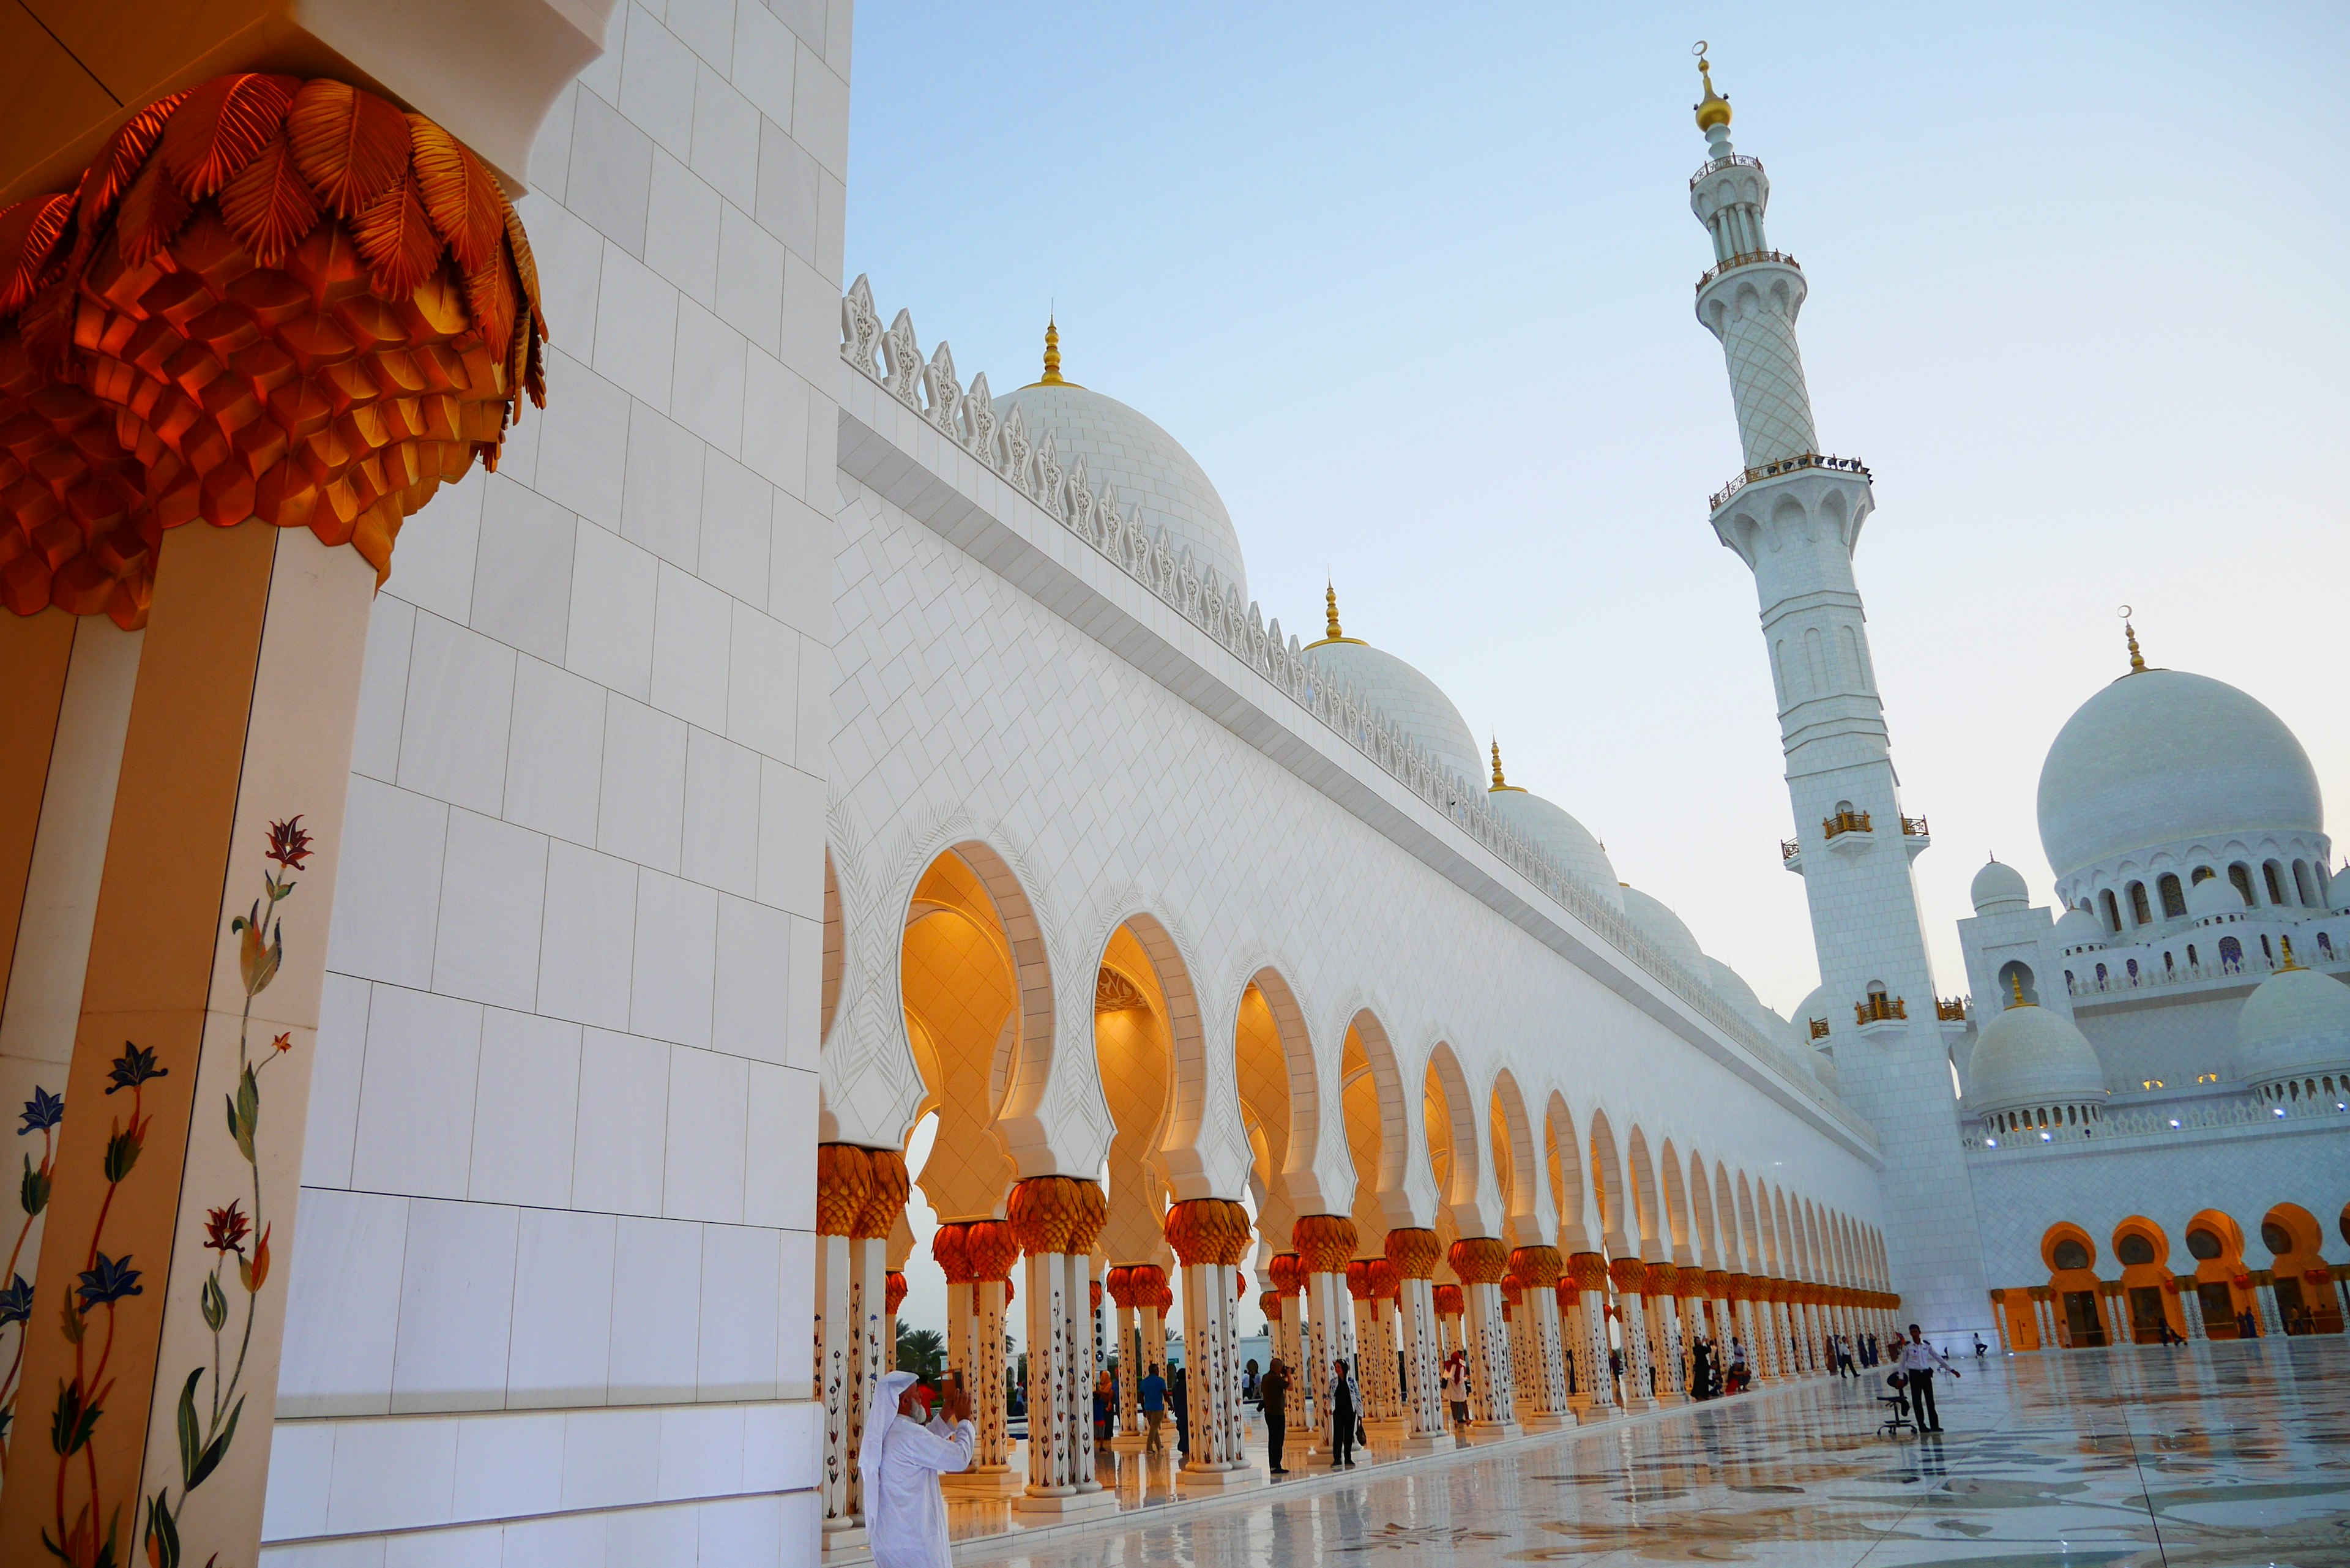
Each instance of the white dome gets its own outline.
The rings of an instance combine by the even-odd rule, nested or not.
[[[2254,1085],[2314,1072],[2337,1072],[2350,1067],[2350,987],[2314,970],[2296,968],[2279,971],[2262,982],[2245,1002],[2237,1017],[2235,1051],[2230,1064],[2234,1076]]]
[[[2103,946],[2109,934],[2100,920],[2088,910],[2075,909],[2068,910],[2054,922],[2054,936],[2059,947],[2065,950]]]
[[[1648,940],[1701,981],[1708,979],[1707,961],[1692,933],[1667,906],[1627,884],[1620,888],[1625,912]]]
[[[1582,878],[1602,900],[1620,909],[1623,904],[1616,873],[1598,840],[1570,814],[1550,802],[1517,787],[1492,789],[1487,797],[1489,808],[1503,821],[1516,827],[1570,872]]]
[[[2021,912],[2029,907],[2029,889],[2022,875],[2011,866],[1993,860],[1978,870],[1970,886],[1970,899],[1977,915]]]
[[[1452,770],[1472,785],[1485,774],[1477,742],[1459,711],[1434,682],[1400,659],[1357,639],[1344,639],[1314,643],[1307,655],[1328,677],[1352,684],[1359,700],[1377,711],[1432,755],[1440,766]]]
[[[1764,1005],[1748,983],[1728,964],[1710,955],[1701,955],[1700,974],[1716,992],[1749,1018],[1759,1023],[1768,1020],[1767,1032],[1776,1039],[1784,1036],[1784,1022]]]
[[[1194,566],[1212,568],[1220,579],[1235,587],[1243,603],[1249,600],[1241,546],[1228,512],[1205,472],[1167,431],[1136,410],[1110,397],[1077,385],[1039,383],[997,397],[993,405],[1000,417],[1018,409],[1031,438],[1039,441],[1050,431],[1057,459],[1066,470],[1082,458],[1088,485],[1097,490],[1105,479],[1115,484],[1121,507],[1139,509],[1148,529],[1165,529],[1171,551],[1189,547]]]
[[[2216,874],[2190,886],[2186,899],[2189,917],[2199,919],[2224,915],[2242,915],[2248,908],[2242,897],[2225,875]]]
[[[2331,873],[2327,883],[2329,902],[2332,909],[2338,911],[2350,912],[2350,866],[2345,866],[2343,869]]]
[[[2045,853],[2060,881],[2098,862],[2136,850],[2191,840],[2262,832],[2323,833],[2323,807],[2317,779],[2303,748],[2284,723],[2257,700],[2220,681],[2182,671],[2147,669],[2120,678],[2095,695],[2066,722],[2047,754],[2039,784],[2038,815]]]
[[[1810,1044],[1810,1023],[1813,1019],[1823,1019],[1834,1025],[1835,1014],[1824,983],[1806,995],[1793,1015],[1793,1026],[1805,1044]]]
[[[2027,1004],[2008,1007],[1982,1029],[1970,1063],[1969,1109],[1978,1116],[2026,1106],[2103,1102],[2107,1096],[2103,1071],[2093,1047],[2075,1026],[2050,1008]]]
[[[1813,1064],[1818,1080],[1832,1093],[1840,1093],[1838,1071],[1832,1054],[1825,1050],[1814,1049],[1808,1052],[1808,1058]]]

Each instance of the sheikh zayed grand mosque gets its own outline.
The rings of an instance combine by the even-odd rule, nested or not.
[[[1372,1448],[1409,1456],[1644,1417],[1690,1399],[1699,1345],[1746,1347],[1760,1395],[1827,1376],[1826,1340],[1901,1331],[2044,1358],[2125,1345],[2343,1334],[2350,1241],[2350,904],[2307,753],[2256,695],[2160,663],[2132,630],[2047,753],[2037,804],[2052,888],[1992,861],[1974,877],[1963,978],[1933,973],[1911,866],[1932,840],[1899,794],[1855,564],[1872,476],[1820,433],[1797,343],[1806,275],[1765,231],[1770,182],[1705,73],[1690,201],[1697,325],[1721,346],[1743,462],[1711,497],[1712,530],[1753,576],[1821,985],[1783,1018],[1659,900],[1619,880],[1597,836],[1475,739],[1448,695],[1327,601],[1288,628],[1251,599],[1243,536],[1204,469],[1154,420],[1093,386],[1049,325],[1038,367],[962,367],[880,283],[845,275],[850,0],[481,0],[435,35],[407,7],[23,4],[21,87],[0,109],[0,1078],[22,1174],[0,1303],[0,1561],[106,1564],[846,1563],[869,1551],[858,1451],[910,1274],[943,1275],[946,1365],[974,1395],[976,1449],[948,1494],[983,1522],[1111,1516],[1141,1439],[1139,1370],[1178,1353],[1189,1442],[1170,1494],[1222,1496],[1266,1484],[1240,1342],[1263,1326],[1305,1387],[1285,1414],[1293,1456],[1327,1446],[1334,1363],[1358,1364]],[[1439,1387],[1454,1349],[1471,1366],[1465,1426]]]

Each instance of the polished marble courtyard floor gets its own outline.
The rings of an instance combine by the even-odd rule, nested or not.
[[[1164,1511],[1165,1469],[1120,1458],[1121,1512],[1083,1529],[1011,1538],[999,1508],[958,1506],[956,1562],[1060,1568],[1153,1564],[1290,1568],[1320,1563],[1623,1564],[1716,1563],[1879,1568],[1994,1563],[2072,1568],[2241,1568],[2245,1564],[2350,1565],[2350,1339],[2331,1337],[2046,1354],[1972,1363],[1941,1401],[1942,1438],[1876,1436],[1877,1383],[1815,1382],[1781,1394],[1711,1403],[1650,1423],[1586,1428],[1537,1443],[1358,1470],[1348,1482],[1276,1485],[1203,1510]]]

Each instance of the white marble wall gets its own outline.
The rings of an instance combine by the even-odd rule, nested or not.
[[[315,1087],[265,1535],[269,1563],[813,1562],[816,1407],[808,1398],[823,800],[828,713],[837,371],[850,28],[848,0],[657,0],[618,8],[603,57],[557,104],[535,145],[522,214],[536,249],[552,334],[548,409],[523,420],[494,477],[477,474],[409,521],[372,624]]]

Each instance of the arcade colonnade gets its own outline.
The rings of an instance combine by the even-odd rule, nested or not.
[[[2104,1240],[2071,1219],[2050,1224],[2039,1241],[2044,1280],[1990,1292],[2002,1349],[2017,1352],[2158,1344],[2168,1334],[2189,1342],[2345,1332],[2350,1314],[2350,1265],[2329,1262],[2322,1254],[2325,1238],[2319,1220],[2302,1204],[2282,1200],[2266,1210],[2249,1241],[2241,1221],[2223,1208],[2206,1208],[2189,1216],[2181,1228],[2184,1249],[2175,1249],[2168,1229],[2143,1213],[2127,1216]],[[2344,1241],[2350,1242],[2350,1201],[2334,1219]]]
[[[1299,992],[1274,965],[1253,974],[1221,1031],[1232,1054],[1224,1103],[1209,1104],[1201,996],[1165,922],[1139,910],[1119,920],[1094,960],[1087,1019],[1106,1124],[1097,1178],[1025,1170],[1020,1142],[1037,1137],[1033,1020],[1067,1020],[1022,879],[998,848],[970,840],[943,850],[917,876],[894,955],[903,1044],[919,1083],[891,1142],[826,1141],[816,1175],[817,1394],[824,1402],[826,1542],[837,1552],[860,1545],[862,1389],[893,1358],[907,1271],[936,1267],[946,1281],[948,1368],[972,1392],[980,1438],[971,1471],[946,1480],[957,1495],[1010,1497],[1020,1510],[1069,1513],[1116,1505],[1097,1478],[1092,1389],[1114,1372],[1113,1449],[1140,1449],[1139,1376],[1166,1361],[1179,1299],[1191,1447],[1175,1484],[1188,1493],[1260,1484],[1243,1449],[1242,1316],[1253,1304],[1295,1376],[1286,1417],[1299,1452],[1327,1451],[1333,1413],[1324,1397],[1340,1360],[1357,1368],[1373,1442],[1424,1450],[1591,1421],[1686,1400],[1697,1345],[1744,1345],[1760,1384],[1825,1374],[1828,1336],[1898,1335],[1881,1238],[1868,1222],[1678,1143],[1651,1118],[1577,1103],[1558,1067],[1511,1061],[1471,1077],[1471,1054],[1442,1039],[1409,1064],[1375,1010],[1357,1010],[1331,1045],[1312,1039]],[[828,864],[824,1024],[827,1052],[852,1050],[840,892]],[[1005,1324],[1020,1312],[1028,1434],[1024,1455],[1008,1439]],[[1222,1117],[1243,1129],[1247,1163],[1219,1178],[1201,1145]],[[1468,1357],[1471,1420],[1456,1431],[1442,1397],[1443,1364],[1457,1350]],[[917,1258],[905,1209],[917,1189],[940,1219],[928,1259]],[[938,1121],[922,1169],[909,1170],[905,1147],[926,1116]]]

